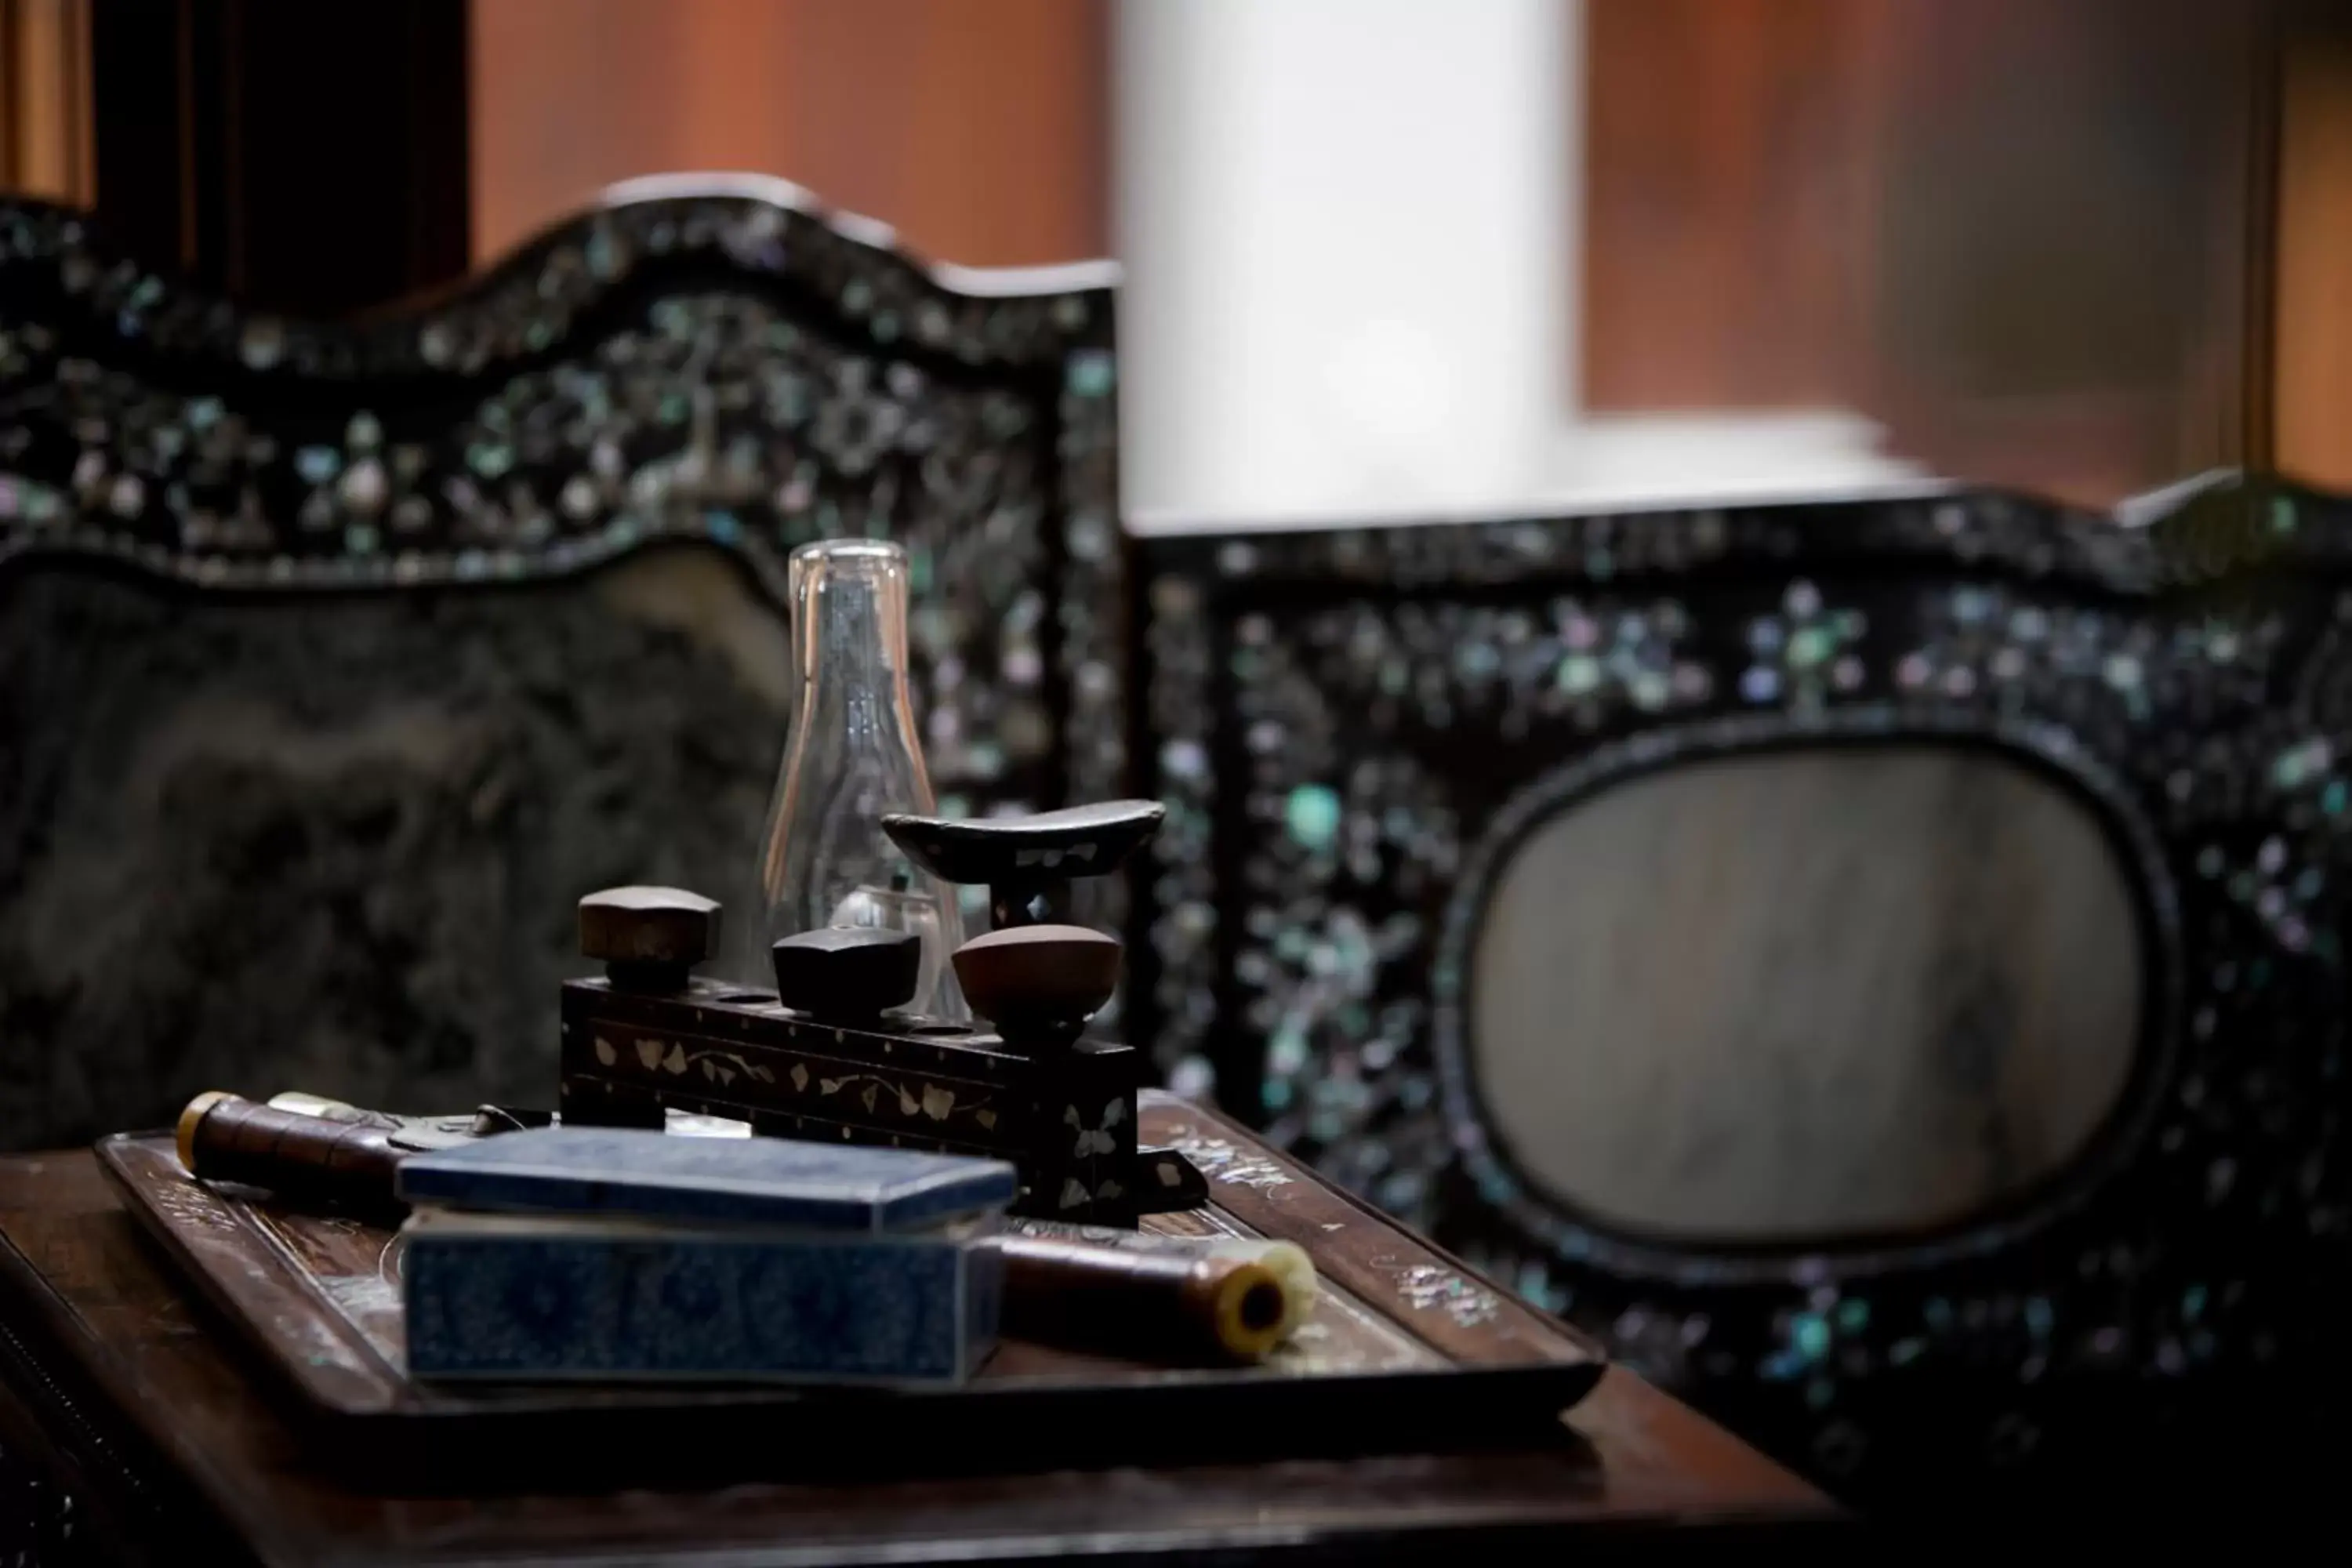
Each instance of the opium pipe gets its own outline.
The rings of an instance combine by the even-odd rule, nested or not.
[[[1164,1253],[1007,1235],[992,1241],[1004,1263],[1003,1331],[1011,1337],[1154,1361],[1181,1363],[1251,1363],[1273,1350],[1290,1318],[1290,1285],[1259,1260],[1239,1257]]]
[[[196,1096],[182,1112],[175,1132],[181,1163],[199,1178],[261,1188],[295,1205],[311,1205],[394,1215],[403,1208],[395,1195],[394,1173],[406,1152],[392,1146],[386,1128],[288,1111],[217,1090]]]

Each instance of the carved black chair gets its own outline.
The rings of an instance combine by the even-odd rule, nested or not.
[[[2352,508],[2289,489],[2210,489],[2144,530],[1998,494],[1155,541],[1136,568],[1147,784],[1171,808],[1134,935],[1133,1016],[1174,1081],[1221,1100],[1809,1472],[1866,1505],[2133,1498],[2135,1509],[2201,1499],[2299,1451],[2294,1422],[2340,1400],[2351,1193],[2346,1177],[2345,897],[2352,877]],[[1475,1315],[1485,1304],[1457,1293],[1427,1308]]]
[[[25,202],[0,205],[0,1147],[53,1145],[158,1119],[203,1087],[301,1088],[405,1110],[553,1099],[556,985],[575,966],[572,903],[595,886],[650,879],[703,888],[753,921],[752,866],[791,700],[782,563],[793,545],[833,534],[887,535],[908,546],[917,586],[912,661],[943,809],[1045,806],[1115,793],[1125,763],[1110,276],[1100,265],[1005,277],[920,266],[869,223],[830,216],[778,181],[653,182],[548,233],[452,297],[347,327],[247,315],[114,258],[77,213]]]

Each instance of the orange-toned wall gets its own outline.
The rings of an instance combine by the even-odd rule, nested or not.
[[[2275,343],[2275,424],[2278,467],[2310,482],[2352,489],[2352,29],[2339,16],[2331,28],[2311,28],[2286,57],[2281,86],[2279,225]]]
[[[789,177],[833,205],[890,222],[912,247],[940,259],[982,266],[1027,265],[1097,257],[1108,250],[1107,0],[475,0],[472,8],[472,245],[478,262],[502,253],[550,220],[577,209],[601,186],[634,175],[685,170],[751,170]]]
[[[2262,431],[2250,395],[2266,363],[2248,328],[2254,274],[2268,261],[2257,234],[2252,73],[2263,68],[2253,9],[2151,0],[1587,0],[1582,382],[1587,406],[1602,412],[1804,406],[1856,408],[1885,428],[1893,449],[1943,474],[2044,490],[2095,506],[2218,463],[2261,459]],[[2328,273],[2322,244],[2303,246],[2315,289]]]

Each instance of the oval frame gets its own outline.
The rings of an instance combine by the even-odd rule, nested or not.
[[[1538,1245],[1568,1261],[1601,1267],[1632,1278],[1685,1285],[1786,1283],[1804,1287],[1943,1264],[1995,1252],[2079,1209],[2148,1136],[2178,1059],[2183,968],[2179,892],[2158,836],[2129,792],[2066,727],[2041,721],[1884,704],[1799,714],[1739,715],[1648,731],[1601,745],[1542,773],[1510,797],[1473,847],[1445,910],[1432,972],[1433,1047],[1447,1136],[1480,1196]],[[1987,751],[2024,768],[2084,805],[2117,858],[2133,908],[2141,963],[2139,1026],[2123,1090],[2084,1143],[2055,1169],[1964,1219],[1921,1231],[1859,1232],[1833,1240],[1706,1243],[1643,1233],[1599,1220],[1522,1170],[1487,1110],[1468,1051],[1471,962],[1502,867],[1536,828],[1607,792],[1685,763],[1768,753],[1909,742]]]

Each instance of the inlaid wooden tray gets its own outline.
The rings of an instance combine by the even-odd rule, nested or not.
[[[1602,1355],[1580,1337],[1215,1115],[1148,1090],[1139,1114],[1144,1142],[1183,1148],[1210,1178],[1210,1207],[1147,1219],[1148,1232],[1267,1237],[1299,1243],[1317,1262],[1322,1291],[1312,1321],[1265,1366],[1242,1370],[1172,1370],[1006,1341],[971,1384],[955,1390],[892,1392],[738,1388],[455,1388],[414,1383],[405,1375],[396,1237],[354,1220],[300,1215],[204,1185],[187,1176],[166,1133],[121,1134],[99,1142],[96,1153],[146,1228],[252,1345],[264,1377],[341,1470],[392,1487],[498,1490],[518,1486],[704,1483],[747,1476],[931,1471],[1432,1450],[1539,1441],[1601,1376]]]

